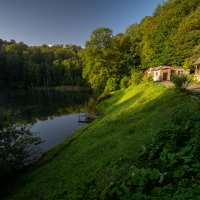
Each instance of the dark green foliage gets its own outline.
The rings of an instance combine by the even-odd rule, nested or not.
[[[21,88],[26,87],[31,88],[37,86],[49,86],[72,85],[84,85],[85,83],[82,77],[82,62],[78,54],[81,48],[77,46],[73,45],[55,45],[51,47],[45,45],[41,46],[29,47],[22,43],[15,43],[4,41],[0,45],[0,87],[8,87]]]
[[[120,88],[127,88],[129,85],[129,81],[131,79],[127,76],[125,76],[121,79],[120,84]]]
[[[36,136],[32,133],[31,132],[28,126],[21,124],[15,122],[16,118],[13,115],[13,113],[0,109],[0,181],[2,180],[1,179],[6,177],[7,178],[16,170],[21,168],[36,159],[38,155],[38,150],[34,145],[40,142],[41,142],[40,138]]]
[[[154,199],[158,198],[167,199],[177,199],[190,197],[192,199],[196,199],[196,197],[200,195],[199,179],[200,173],[200,132],[200,115],[194,113],[189,110],[184,110],[180,111],[178,110],[173,115],[170,123],[157,133],[152,144],[148,145],[147,147],[143,146],[141,155],[139,159],[140,167],[130,167],[131,175],[125,178],[123,182],[116,182],[109,186],[105,195],[105,199]]]

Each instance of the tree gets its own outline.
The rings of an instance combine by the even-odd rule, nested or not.
[[[22,58],[23,52],[27,47],[25,44],[21,43],[15,43],[13,44],[5,45],[4,48],[6,55],[6,65],[8,69],[8,80],[10,83],[14,83],[16,87],[21,86],[23,79],[23,56]]]
[[[16,170],[17,170],[35,160],[38,155],[38,149],[34,146],[38,143],[41,142],[41,139],[33,134],[28,126],[21,124],[17,123],[13,123],[16,119],[13,114],[9,111],[6,111],[2,109],[0,111],[0,179],[12,173]]]
[[[109,55],[110,55],[108,51],[112,44],[112,30],[108,28],[96,28],[92,33],[90,39],[90,41],[86,42],[85,49],[80,52],[80,55],[85,65],[83,68],[83,76],[87,81],[90,86],[95,90],[103,89],[105,85],[103,82],[99,81],[101,78],[104,79],[108,77],[108,67],[109,63],[107,62],[108,60]],[[99,84],[104,84],[104,86],[100,86]]]

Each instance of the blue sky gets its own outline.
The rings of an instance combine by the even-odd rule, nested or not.
[[[6,40],[14,39],[18,42],[22,41],[29,45],[56,44],[74,44],[84,46],[85,42],[89,40],[92,30],[98,27],[108,27],[112,29],[114,33],[124,32],[125,28],[134,23],[139,22],[144,17],[152,14],[157,5],[158,4],[163,2],[163,0],[0,0],[0,38]]]

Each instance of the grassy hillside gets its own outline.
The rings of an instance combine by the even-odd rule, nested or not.
[[[131,166],[139,166],[138,161],[138,157],[141,152],[142,146],[151,143],[153,138],[166,124],[170,124],[172,119],[172,115],[178,111],[187,108],[195,113],[198,107],[196,100],[192,96],[185,93],[178,93],[173,89],[167,89],[163,86],[154,83],[148,84],[146,83],[113,93],[111,97],[99,105],[103,112],[102,116],[97,119],[92,123],[79,130],[69,138],[62,144],[53,149],[37,164],[16,179],[16,181],[5,190],[8,194],[3,199],[21,200],[22,199],[98,199],[108,186],[112,182],[123,179],[129,175]]]

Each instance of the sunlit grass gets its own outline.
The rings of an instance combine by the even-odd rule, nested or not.
[[[77,131],[62,144],[53,149],[37,164],[18,178],[10,187],[11,192],[7,199],[87,199],[97,199],[108,185],[115,180],[127,175],[131,166],[136,165],[138,156],[141,152],[142,146],[151,142],[153,137],[166,123],[170,123],[172,114],[178,110],[186,108],[195,109],[195,103],[189,95],[185,93],[177,93],[172,89],[167,89],[162,86],[153,83],[151,84],[143,84],[123,90],[114,92],[110,98],[99,105],[103,112],[102,116],[92,123]]]

